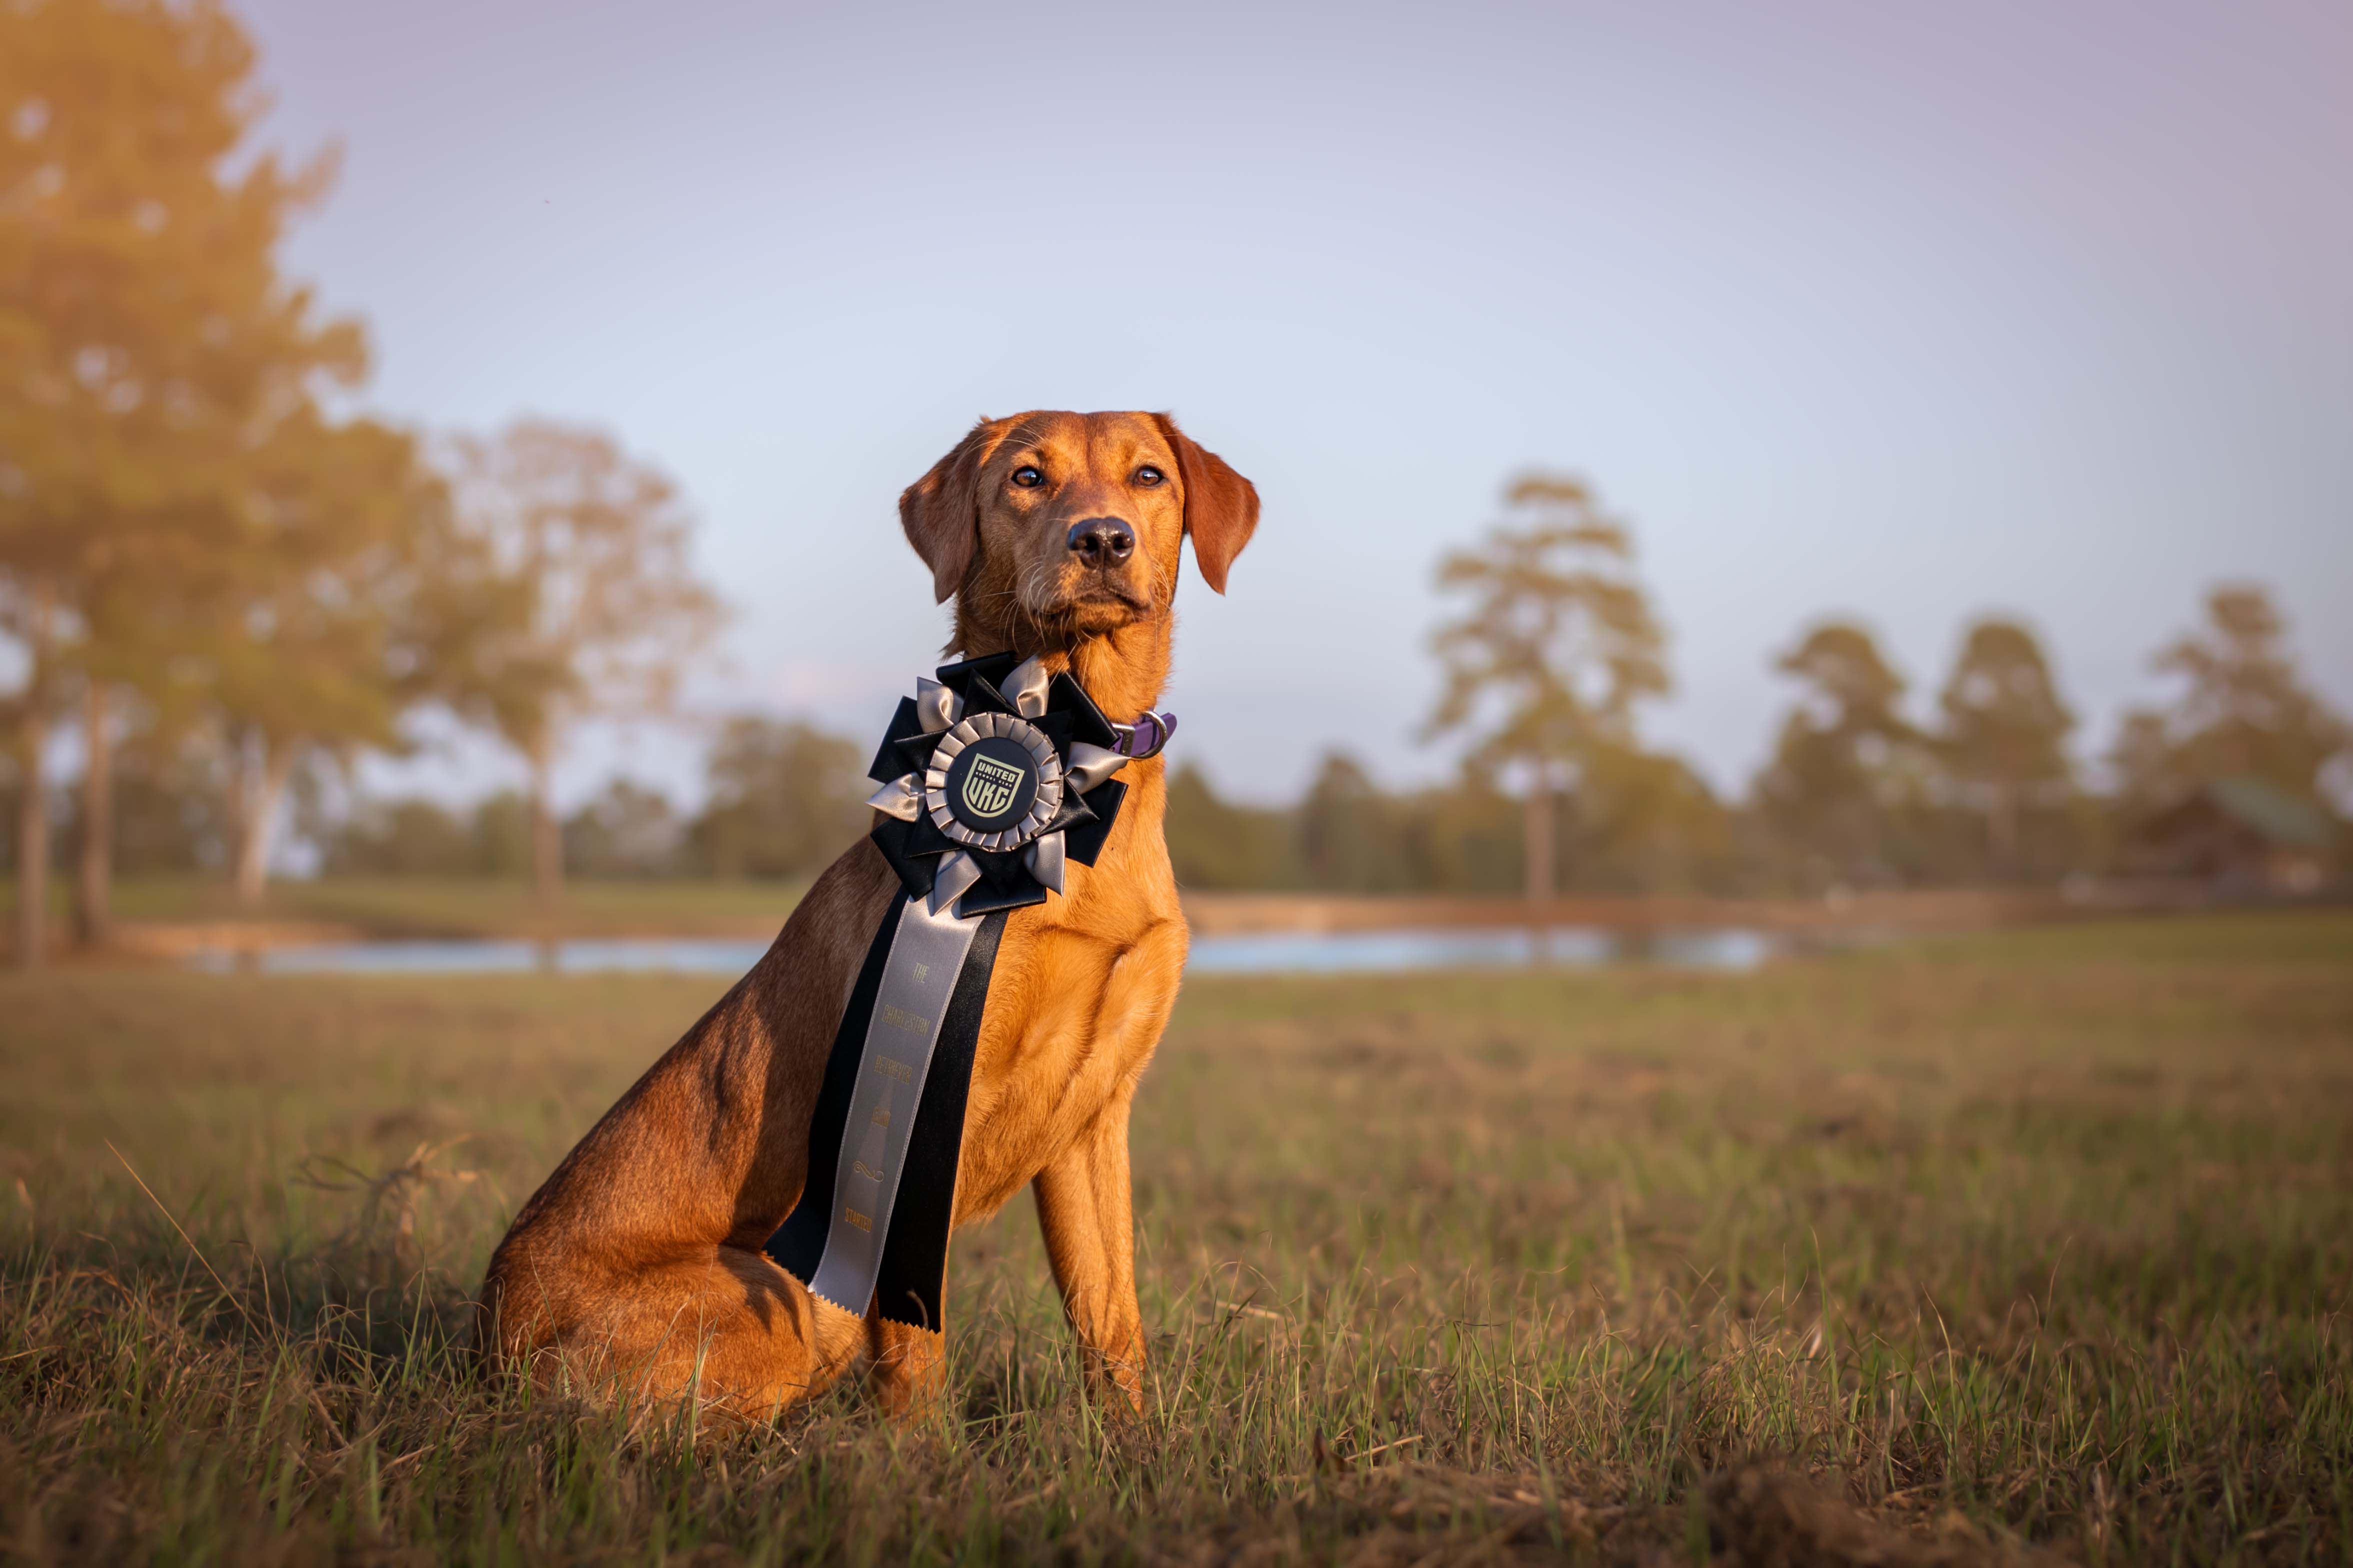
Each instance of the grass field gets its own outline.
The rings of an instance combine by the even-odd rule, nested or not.
[[[1649,972],[1191,984],[1140,1102],[1135,1139],[1145,1309],[1158,1356],[1151,1419],[1106,1424],[1083,1405],[1032,1220],[1023,1205],[961,1237],[953,1267],[954,1399],[934,1415],[892,1426],[846,1389],[765,1430],[710,1431],[677,1411],[601,1412],[529,1400],[479,1380],[451,1336],[502,1220],[583,1127],[720,989],[706,980],[623,977],[325,980],[85,969],[0,985],[0,1545],[25,1560],[206,1562],[2346,1562],[2353,1547],[2353,916],[2321,912],[2040,929],[1793,963],[1737,978]]]

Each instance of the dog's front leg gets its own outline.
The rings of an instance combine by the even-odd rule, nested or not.
[[[1129,1079],[1070,1150],[1039,1173],[1032,1184],[1051,1265],[1082,1350],[1090,1389],[1099,1394],[1114,1388],[1141,1413],[1144,1338],[1134,1279],[1132,1205],[1126,1131],[1134,1083]],[[925,1406],[945,1391],[944,1335],[870,1314],[867,1324],[872,1360],[868,1386],[885,1411],[900,1415]]]
[[[1127,1139],[1131,1092],[1124,1089],[1071,1148],[1034,1179],[1035,1196],[1051,1266],[1082,1349],[1087,1384],[1100,1396],[1115,1390],[1140,1414],[1143,1407],[1144,1335],[1134,1283],[1132,1206]]]
[[[1183,969],[1187,932],[1179,921],[1156,925],[1113,966],[1100,1010],[1093,1058],[1111,1065],[1118,1076],[1108,1100],[1069,1149],[1039,1172],[1032,1184],[1050,1258],[1071,1322],[1081,1342],[1089,1384],[1100,1394],[1115,1389],[1140,1415],[1146,1350],[1134,1282],[1133,1204],[1128,1144],[1130,1114],[1135,1087],[1167,1022]]]

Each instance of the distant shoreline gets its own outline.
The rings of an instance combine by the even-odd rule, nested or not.
[[[1440,927],[1569,926],[1621,932],[1741,927],[1787,933],[1910,932],[1977,930],[2113,914],[2200,908],[2198,889],[2173,885],[2103,884],[2065,889],[1968,889],[1843,891],[1811,899],[1649,895],[1564,896],[1537,905],[1513,896],[1384,895],[1249,892],[1190,892],[1183,899],[1188,920],[1197,933],[1223,935],[1278,931],[1335,931]]]
[[[374,941],[647,939],[765,940],[777,932],[803,890],[788,884],[576,883],[552,910],[541,910],[517,885],[381,881],[280,885],[266,907],[248,916],[202,892],[149,900],[150,908],[118,922],[107,948],[88,957],[182,963],[196,955]],[[1740,928],[1799,937],[1883,936],[1982,930],[2108,915],[2196,909],[2206,903],[2196,888],[2169,884],[2101,884],[2036,889],[1947,889],[1841,892],[1812,899],[1610,895],[1567,897],[1535,906],[1515,897],[1205,891],[1186,894],[1184,909],[1195,934],[1211,936],[1461,928],[1573,927],[1624,933]]]

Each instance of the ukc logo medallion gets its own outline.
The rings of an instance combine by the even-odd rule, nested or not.
[[[1023,826],[1038,799],[1041,777],[1040,766],[1021,741],[1008,734],[979,737],[951,762],[940,784],[942,802],[952,820],[972,834],[991,837],[1016,832]],[[1008,837],[1004,845],[991,847],[1010,847],[1016,840]]]
[[[962,801],[974,816],[983,819],[993,819],[1007,814],[1028,778],[1025,770],[986,755],[977,755],[966,773],[962,791]]]

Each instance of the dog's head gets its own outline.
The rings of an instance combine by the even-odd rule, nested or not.
[[[1183,434],[1167,416],[1128,412],[1084,414],[1040,411],[982,422],[900,498],[901,521],[910,542],[933,572],[936,599],[957,598],[958,630],[967,652],[987,646],[1037,650],[1061,649],[1166,616],[1175,592],[1184,536],[1191,535],[1198,566],[1209,586],[1222,594],[1229,567],[1255,531],[1260,504],[1252,484]]]

